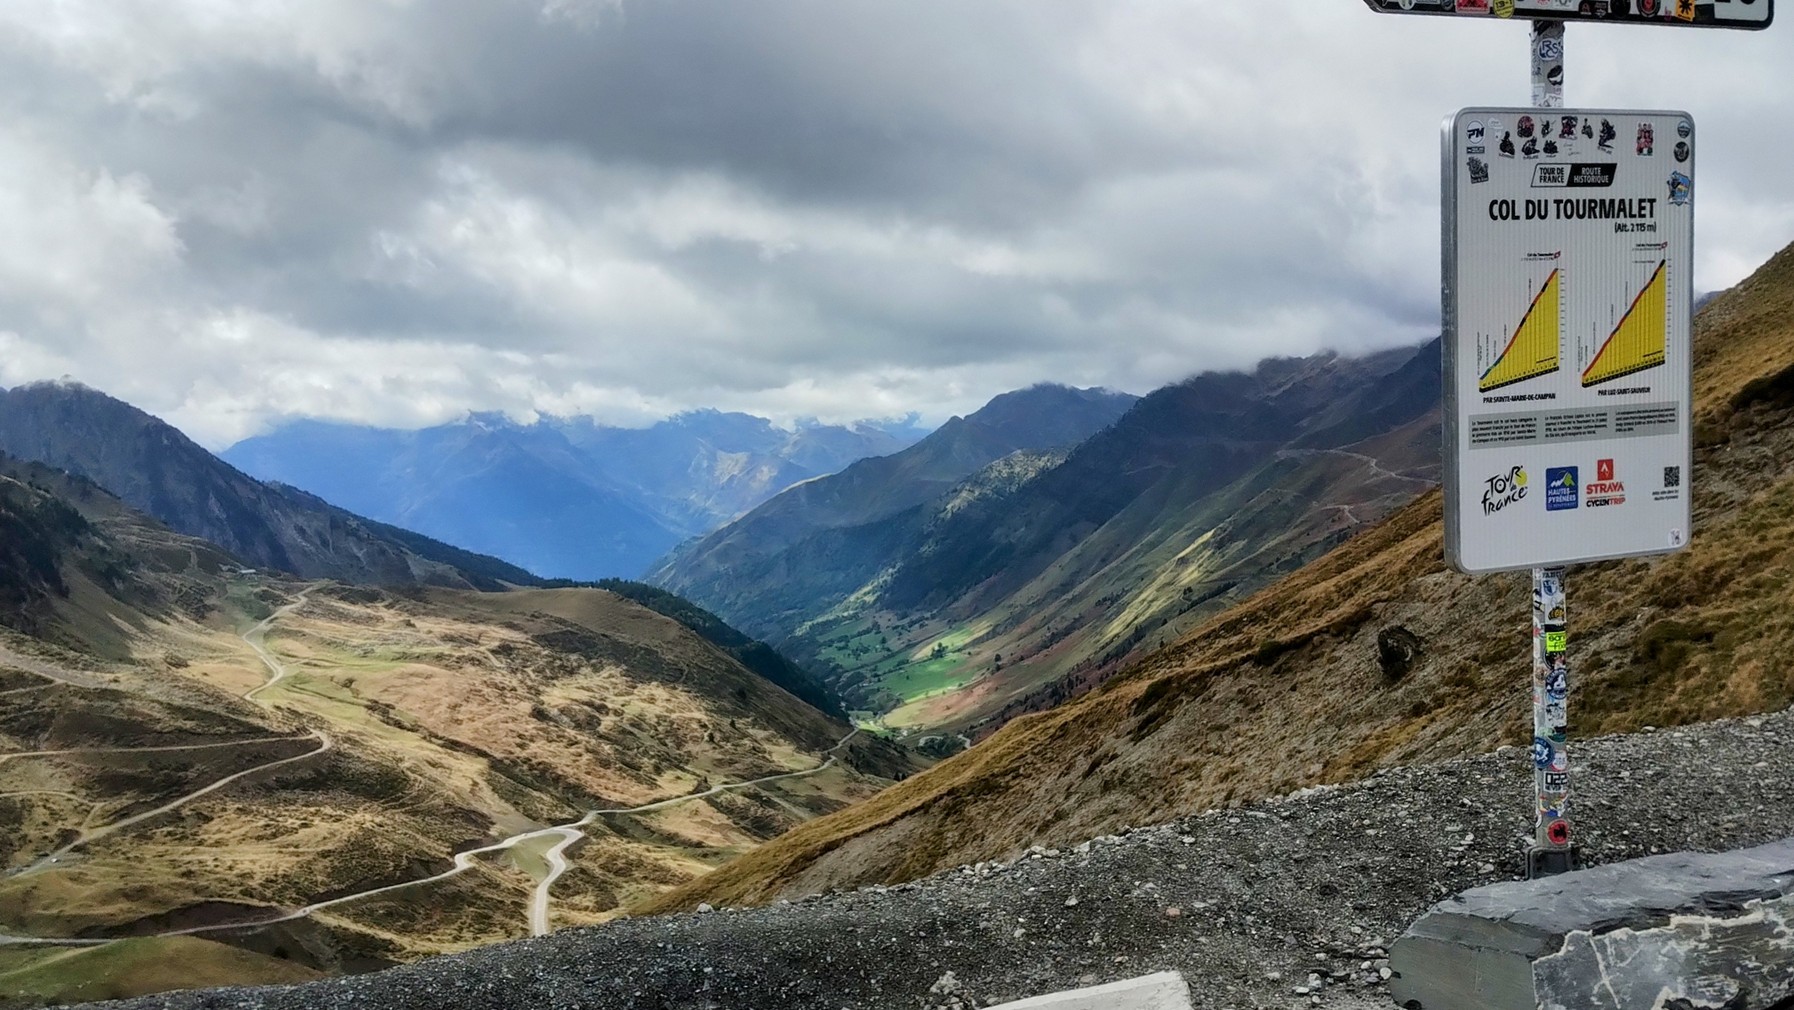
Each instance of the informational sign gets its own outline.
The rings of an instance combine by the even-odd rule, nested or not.
[[[1373,10],[1389,13],[1467,16],[1500,19],[1581,21],[1762,30],[1773,21],[1773,0],[1365,0]]]
[[[1519,569],[1670,552],[1686,546],[1691,529],[1691,279],[1696,137],[1691,117],[1680,112],[1507,108],[1465,110],[1447,122],[1444,143],[1444,255],[1446,547],[1449,559],[1467,573]]]

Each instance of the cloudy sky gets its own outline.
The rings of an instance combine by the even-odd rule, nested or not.
[[[1142,392],[1193,372],[1325,348],[1352,351],[1423,341],[1438,330],[1438,123],[1459,106],[1528,100],[1524,25],[1375,15],[1355,0],[430,0],[8,0],[0,19],[0,386],[67,375],[156,411],[215,448],[298,415],[416,427],[476,409],[583,414],[634,424],[697,405],[836,420],[919,411],[934,421],[1042,379]],[[1568,36],[1573,105],[1687,108],[1701,126],[1697,289],[1730,286],[1794,236],[1794,123],[1786,112],[1794,23],[1757,33],[1573,25]]]

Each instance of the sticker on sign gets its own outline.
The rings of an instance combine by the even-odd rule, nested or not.
[[[1768,27],[1773,19],[1773,0],[1365,0],[1370,9],[1385,13],[1463,16],[1492,19],[1585,21],[1755,30]]]
[[[1444,270],[1446,517],[1447,556],[1468,572],[1522,569],[1669,552],[1684,547],[1691,524],[1691,284],[1695,131],[1685,113],[1600,110],[1467,109],[1446,122]],[[1655,140],[1676,137],[1680,153]]]

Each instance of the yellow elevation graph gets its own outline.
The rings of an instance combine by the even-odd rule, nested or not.
[[[1667,276],[1666,261],[1660,261],[1650,278],[1582,374],[1582,385],[1586,388],[1665,364],[1667,344]]]
[[[1553,271],[1535,296],[1528,310],[1503,351],[1481,376],[1478,384],[1480,392],[1488,392],[1497,388],[1546,375],[1558,370],[1561,342],[1561,269]]]

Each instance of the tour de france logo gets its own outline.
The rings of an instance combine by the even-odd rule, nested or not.
[[[1525,498],[1527,494],[1528,477],[1524,466],[1514,466],[1505,472],[1486,479],[1482,501],[1484,516],[1492,515]]]

